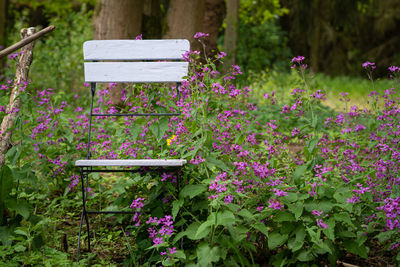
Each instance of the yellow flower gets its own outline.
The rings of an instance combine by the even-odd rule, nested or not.
[[[172,142],[176,140],[176,135],[173,135],[171,138],[167,139],[167,146],[169,146],[173,143]]]

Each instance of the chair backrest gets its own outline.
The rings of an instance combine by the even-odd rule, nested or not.
[[[85,81],[93,83],[112,82],[131,82],[135,83],[158,82],[182,82],[188,71],[188,62],[182,62],[182,55],[190,50],[190,44],[188,40],[95,40],[85,42],[83,46],[84,56],[84,61],[92,61],[84,63]]]

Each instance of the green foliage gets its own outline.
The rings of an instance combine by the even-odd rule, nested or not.
[[[291,53],[287,45],[287,39],[286,34],[279,25],[279,17],[287,13],[287,9],[281,7],[278,0],[261,0],[257,1],[247,0],[240,1],[238,30],[237,61],[239,65],[243,67],[246,73],[250,71],[259,72],[268,68],[274,68],[282,70],[286,68]]]
[[[40,41],[36,43],[34,58],[31,69],[32,69],[30,76],[35,85],[39,88],[55,88],[67,91],[76,90],[81,86],[83,78],[82,53],[83,42],[92,39],[93,32],[92,13],[87,11],[85,6],[78,12],[72,12],[60,17],[54,17],[50,20],[50,24],[56,26],[55,32],[51,33]]]
[[[71,1],[63,1],[67,6],[63,7],[55,3],[53,8],[53,1],[47,1],[45,5],[43,1],[38,1],[31,4],[35,7],[42,7],[43,4],[44,11],[53,14],[49,19],[49,24],[54,25],[56,29],[35,42],[33,61],[29,75],[35,87],[40,88],[54,88],[65,91],[78,91],[81,86],[83,77],[82,52],[83,42],[93,38],[93,21],[92,23],[93,12],[87,9],[84,3],[79,11],[73,11],[70,6]],[[16,12],[15,19],[17,22],[12,29],[9,29],[8,41],[9,45],[20,40],[19,32],[21,28],[30,26],[27,17],[29,14],[25,8],[20,13]],[[14,68],[6,69],[6,77],[13,77],[15,72]],[[62,16],[54,16],[54,12],[62,14]],[[8,59],[8,64],[14,66],[12,61]]]

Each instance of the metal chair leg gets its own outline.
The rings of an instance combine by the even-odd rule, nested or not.
[[[82,210],[80,222],[79,231],[78,237],[77,252],[77,262],[79,262],[80,250],[80,242],[81,236],[82,224],[85,211],[83,210]]]
[[[88,249],[89,253],[91,251],[90,240],[90,227],[88,218],[86,210],[87,190],[88,180],[88,176],[86,173],[86,184],[85,186],[83,170],[81,167],[80,174],[81,185],[82,195],[82,206],[83,204],[80,222],[78,238],[77,253],[77,262],[79,262],[80,250],[80,244],[81,234],[82,230],[83,218],[85,218],[87,229],[88,245]]]
[[[88,246],[88,250],[89,252],[91,251],[90,238],[90,228],[88,216],[86,210],[86,203],[88,191],[88,173],[86,173],[86,178],[85,195],[85,200],[83,204],[84,206],[85,214],[84,212],[85,218],[85,219],[87,227]]]

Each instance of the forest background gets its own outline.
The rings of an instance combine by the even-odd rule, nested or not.
[[[387,67],[400,62],[399,46],[400,7],[396,0],[173,0],[0,0],[0,46],[7,47],[20,40],[20,29],[33,26],[38,30],[49,25],[57,26],[53,32],[35,41],[33,61],[29,74],[29,85],[20,98],[23,104],[16,120],[5,167],[0,170],[0,263],[42,265],[71,265],[75,259],[81,197],[76,187],[79,181],[74,163],[78,157],[84,157],[83,143],[87,133],[85,126],[89,89],[84,83],[82,45],[85,41],[95,39],[153,39],[184,38],[190,40],[192,49],[200,51],[200,60],[192,62],[191,86],[197,90],[206,83],[208,94],[194,96],[210,100],[209,111],[218,111],[223,115],[205,114],[202,105],[193,105],[188,113],[196,121],[186,120],[187,136],[194,137],[196,150],[186,151],[193,143],[189,137],[177,149],[190,163],[184,173],[196,192],[177,196],[172,204],[160,205],[164,187],[155,180],[148,189],[138,178],[125,180],[112,176],[95,180],[92,199],[94,206],[105,207],[120,199],[119,206],[127,209],[133,199],[140,199],[130,187],[143,185],[141,197],[149,199],[145,207],[151,216],[156,207],[165,209],[158,217],[177,212],[180,207],[198,212],[197,203],[204,204],[198,219],[208,232],[200,237],[190,235],[191,226],[200,226],[189,220],[186,232],[179,231],[191,248],[185,252],[189,261],[228,262],[218,256],[213,261],[208,252],[223,255],[218,249],[225,252],[234,267],[254,255],[256,263],[280,266],[291,260],[320,265],[329,261],[334,265],[337,259],[361,265],[372,265],[377,262],[400,262],[398,230],[387,231],[385,224],[388,215],[382,211],[382,200],[366,193],[362,202],[353,203],[352,192],[367,180],[364,171],[377,166],[371,173],[383,173],[379,164],[384,155],[388,156],[383,182],[375,187],[386,194],[386,184],[393,183],[390,199],[400,201],[400,186],[391,177],[398,177],[398,141],[394,137],[383,144],[370,141],[383,123],[379,108],[393,117],[393,129],[398,126],[397,97],[389,101],[397,80],[390,77],[400,71],[397,67],[389,72]],[[213,240],[214,230],[209,232],[208,218],[212,218],[214,203],[225,207],[222,200],[209,200],[209,172],[213,178],[228,165],[234,170],[237,159],[230,154],[218,154],[211,139],[215,138],[210,123],[216,121],[224,126],[224,112],[236,106],[246,111],[247,116],[231,120],[248,127],[255,135],[239,136],[246,131],[232,129],[230,144],[247,146],[251,156],[266,153],[262,158],[282,175],[293,179],[273,193],[270,189],[237,197],[252,214],[237,215],[226,209],[227,220],[213,228],[221,230],[221,240],[235,240],[229,247],[222,241],[213,247],[202,246]],[[143,247],[135,236],[136,228],[117,224],[123,221],[132,224],[132,218],[107,219],[95,218],[97,248],[82,261],[82,265],[89,263],[102,265],[139,263],[148,260],[151,244],[147,235],[138,235],[144,243]],[[169,151],[176,136],[172,128],[154,133],[150,128],[145,134],[146,147],[138,146],[138,150],[158,156]],[[14,77],[17,53],[0,60],[0,103],[2,116],[6,116],[11,82]],[[330,153],[327,160],[316,146],[326,132],[320,129],[328,129],[333,139],[354,140],[364,147],[354,154],[347,153],[356,143],[338,145],[342,150]],[[308,194],[315,192],[309,180],[322,175],[319,168],[323,165],[330,179],[318,191],[325,204],[323,212],[330,213],[329,232],[322,222],[318,204]],[[111,137],[138,139],[138,131],[124,137],[120,125],[109,120],[104,126],[109,135],[97,135],[99,150],[110,145]],[[102,103],[106,109],[111,102],[123,111],[123,89],[114,85],[109,92],[111,101]],[[282,211],[280,205],[265,210],[256,197],[274,200],[278,192],[288,208]],[[342,181],[342,172],[356,154],[361,167],[350,173],[351,183]],[[249,227],[240,234],[227,232],[225,228],[232,221],[231,214],[237,219],[237,225]],[[176,263],[183,260],[181,250],[173,260],[161,258],[159,252],[150,262]],[[358,116],[367,129],[364,135],[350,129]],[[374,90],[380,93],[386,104],[375,104],[367,94]],[[287,148],[274,151],[267,141],[269,137],[271,143],[287,143]],[[257,178],[259,157],[249,159]],[[233,91],[233,96],[219,91],[219,82]],[[258,216],[264,216],[270,229],[260,227]],[[343,162],[333,172],[327,168],[339,161],[343,156]],[[360,227],[369,219],[368,238]],[[160,152],[150,147],[155,141],[162,141]],[[213,77],[209,71],[214,68],[221,72],[221,77]],[[199,32],[210,34],[206,39],[193,37]],[[384,150],[386,143],[391,146],[392,155]],[[329,123],[331,116],[337,125],[331,129]],[[333,194],[340,185],[345,193]],[[260,244],[257,249],[247,250],[254,243]],[[226,53],[225,64],[221,64],[222,52]],[[303,240],[297,240],[298,232],[304,233]],[[306,202],[304,211],[296,202]],[[243,233],[253,233],[256,239],[249,238]],[[363,110],[372,103],[371,113]],[[175,192],[172,180],[168,190]],[[273,132],[278,126],[283,135]],[[280,189],[289,190],[288,198]],[[205,56],[215,60],[205,63]],[[117,146],[112,151],[125,152]],[[305,119],[296,113],[304,111]],[[153,191],[161,193],[152,199]],[[371,151],[377,154],[375,158],[370,158]],[[155,183],[158,190],[149,190]],[[314,116],[313,109],[318,110],[318,116]],[[335,143],[325,141],[327,147]],[[268,153],[275,157],[266,159]]]
[[[319,79],[335,87],[343,86],[343,80],[352,83],[345,78],[336,79],[339,84],[332,83],[329,76],[337,77],[343,75],[357,77],[364,75],[360,65],[367,60],[374,62],[379,66],[389,66],[400,59],[398,29],[400,22],[400,7],[395,0],[374,1],[370,0],[347,1],[343,0],[328,1],[316,0],[311,1],[301,0],[190,0],[136,0],[102,1],[88,0],[78,1],[56,0],[0,0],[0,45],[6,47],[19,40],[19,31],[22,27],[33,26],[40,28],[53,24],[58,28],[50,37],[38,41],[35,50],[37,55],[32,68],[32,80],[40,85],[68,90],[74,90],[80,86],[82,79],[81,48],[84,41],[92,39],[132,39],[141,33],[144,39],[177,38],[185,38],[191,40],[193,49],[200,49],[199,44],[194,41],[193,37],[196,32],[204,32],[210,34],[206,44],[208,54],[215,54],[218,49],[229,54],[225,65],[239,64],[245,72],[246,83],[268,79],[264,73],[275,73],[276,86],[285,79],[284,73],[288,71],[288,63],[293,56],[302,55],[309,59],[312,72],[326,74]],[[3,59],[0,66],[1,80],[14,73],[7,72],[6,63]],[[378,68],[375,74],[379,77],[385,77],[386,73],[385,68]],[[51,75],[42,76],[50,69]],[[36,74],[42,78],[35,79]]]

